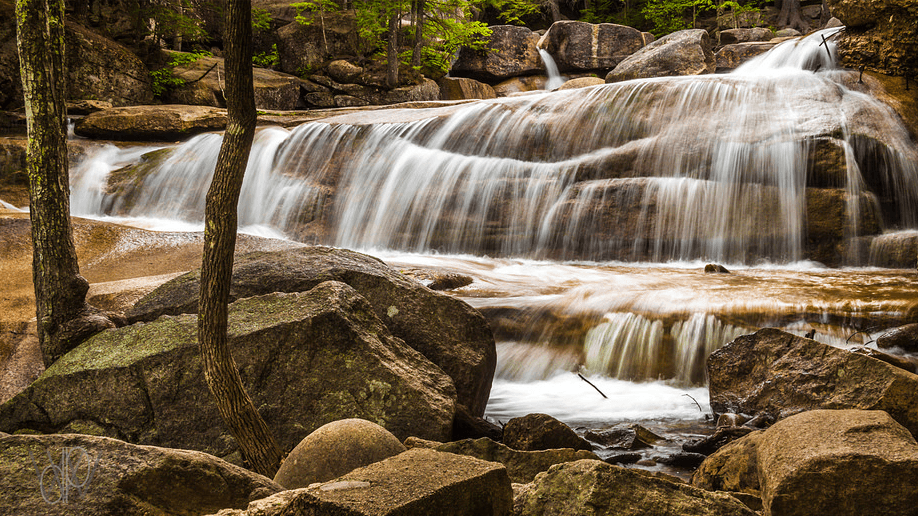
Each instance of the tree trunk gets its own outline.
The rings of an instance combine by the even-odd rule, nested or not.
[[[81,316],[85,309],[85,296],[88,290],[88,282],[80,276],[73,238],[69,210],[68,152],[66,142],[65,81],[63,67],[64,45],[64,0],[18,0],[16,6],[18,47],[28,129],[27,172],[29,179],[30,213],[33,248],[33,279],[36,301],[39,341],[45,365],[49,365],[75,345],[66,335],[67,323]]]
[[[389,88],[395,88],[398,84],[398,36],[399,10],[395,7],[390,14],[388,25],[387,63],[388,64],[387,77],[387,84]]]
[[[211,186],[207,194],[205,212],[205,234],[198,323],[198,336],[206,380],[224,420],[239,445],[244,458],[254,470],[263,475],[273,477],[279,466],[282,455],[268,428],[246,392],[227,344],[227,313],[237,226],[237,206],[243,178],[255,131],[256,117],[252,69],[251,0],[228,0],[225,5],[225,58],[228,123]]]
[[[781,4],[781,8],[777,22],[778,28],[791,28],[796,29],[805,34],[809,29],[809,25],[803,19],[801,15],[801,5],[800,0],[782,0]]]
[[[424,42],[423,33],[424,13],[426,8],[426,4],[425,0],[416,0],[416,10],[414,18],[415,28],[415,35],[414,48],[412,54],[411,66],[420,68],[422,60],[422,54]]]

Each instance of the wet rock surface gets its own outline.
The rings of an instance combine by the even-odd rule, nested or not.
[[[894,419],[914,433],[918,432],[918,406],[911,401],[918,395],[918,376],[879,360],[773,329],[763,329],[751,335],[741,336],[709,356],[707,363],[710,385],[711,408],[716,413],[731,412],[751,414],[768,413],[780,419],[802,411],[824,408],[842,409],[847,408],[886,410]]]

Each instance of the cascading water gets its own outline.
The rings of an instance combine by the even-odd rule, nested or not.
[[[566,80],[561,74],[553,57],[544,49],[539,49],[539,53],[544,65],[545,65],[548,79],[544,89],[551,91],[556,89],[563,85]]]
[[[367,250],[399,264],[444,266],[476,278],[460,295],[491,318],[499,341],[498,373],[488,411],[497,416],[537,410],[578,421],[574,411],[619,420],[633,417],[631,410],[660,417],[688,418],[698,409],[681,395],[686,391],[703,400],[704,358],[717,347],[759,325],[776,325],[802,332],[818,323],[823,341],[843,344],[851,322],[881,315],[891,321],[907,309],[908,299],[839,299],[837,292],[852,292],[867,276],[796,269],[787,265],[856,260],[864,240],[889,229],[902,236],[916,231],[915,202],[918,197],[918,153],[891,109],[858,89],[857,73],[835,69],[832,44],[820,46],[824,33],[782,44],[727,75],[660,78],[472,103],[429,110],[387,110],[305,124],[295,129],[265,128],[256,137],[240,201],[240,225],[267,228],[297,240]],[[213,172],[221,137],[202,134],[174,148],[147,154],[137,166],[117,170],[114,162],[136,160],[136,151],[104,151],[75,170],[74,207],[80,214],[170,218],[201,225],[205,190]],[[566,393],[583,387],[571,372],[581,370],[617,398],[618,409],[573,403]],[[727,263],[734,275],[695,275],[706,260]],[[888,285],[907,284],[910,279],[890,275]]]
[[[835,70],[824,49],[805,39],[800,45],[784,44],[728,75],[662,78],[477,103],[452,109],[447,117],[434,109],[422,120],[398,123],[347,124],[330,121],[306,124],[290,132],[280,129],[263,129],[255,146],[241,201],[245,223],[269,225],[290,236],[352,248],[381,248],[559,259],[653,261],[700,259],[733,263],[841,260],[845,257],[823,256],[805,246],[814,210],[827,208],[847,213],[846,234],[836,242],[839,246],[873,228],[860,228],[858,220],[873,217],[878,198],[895,192],[896,206],[883,211],[889,226],[913,228],[918,156],[888,106],[849,88],[853,73]],[[201,221],[202,193],[212,173],[220,137],[206,134],[184,144],[127,196],[136,201],[131,205],[116,196],[103,203],[112,213],[130,215],[158,212],[193,221]]]

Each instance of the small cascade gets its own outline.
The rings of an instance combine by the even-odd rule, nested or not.
[[[633,380],[654,379],[662,376],[660,360],[662,353],[664,330],[662,321],[653,321],[633,313],[615,313],[606,315],[606,321],[589,331],[584,342],[585,366],[589,371],[604,374],[615,378]]]
[[[539,49],[540,56],[545,66],[548,80],[544,88],[545,90],[552,91],[560,87],[566,82],[566,78],[561,75],[556,63],[551,55],[545,49]]]
[[[699,385],[704,383],[704,361],[709,354],[749,330],[722,323],[715,315],[697,313],[685,320],[676,321],[667,327],[662,320],[655,320],[633,313],[610,313],[605,316],[605,321],[589,331],[584,342],[584,364],[588,371],[607,375],[616,378],[637,381],[668,379],[684,385]]]
[[[675,371],[674,378],[682,383],[699,385],[704,383],[705,378],[704,371],[706,358],[713,352],[741,335],[746,334],[749,330],[722,323],[718,318],[711,314],[695,313],[688,320],[676,322],[673,326],[671,332],[675,346],[675,356],[674,361]]]

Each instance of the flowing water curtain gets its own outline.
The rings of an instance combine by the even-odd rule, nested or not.
[[[418,122],[349,124],[308,123],[291,132],[270,128],[260,131],[240,206],[244,224],[272,226],[293,238],[348,247],[521,256],[558,259],[656,261],[704,259],[738,263],[797,261],[805,257],[811,195],[818,189],[841,189],[848,206],[843,224],[849,241],[877,228],[875,222],[862,229],[865,213],[878,209],[893,228],[914,228],[914,202],[918,194],[915,148],[890,109],[876,100],[847,88],[856,73],[833,70],[826,50],[809,42],[780,46],[729,75],[660,78],[488,101],[429,112],[430,118]],[[200,219],[201,192],[215,162],[218,135],[201,135],[178,147],[156,172],[137,181],[144,192],[121,197],[108,204],[132,204],[131,215]]]
[[[722,323],[714,314],[694,313],[687,319],[674,322],[668,328],[664,322],[632,313],[611,313],[605,315],[605,321],[590,330],[584,340],[584,365],[590,373],[606,375],[623,380],[642,381],[663,379],[675,381],[679,385],[705,385],[705,360],[711,353],[749,330]]]

